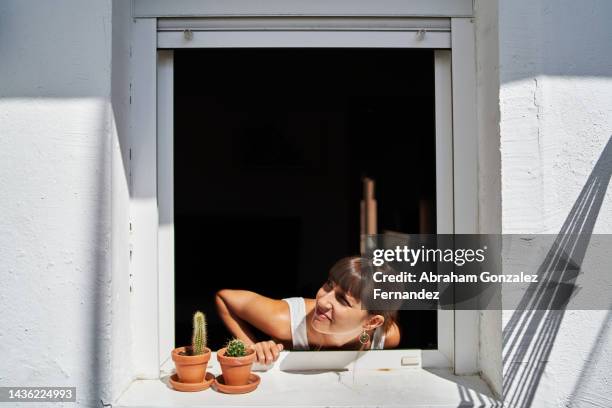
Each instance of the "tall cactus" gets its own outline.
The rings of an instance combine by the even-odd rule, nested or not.
[[[247,352],[245,344],[239,339],[233,339],[228,342],[226,350],[225,355],[229,357],[239,357],[246,356]]]
[[[205,316],[202,312],[198,311],[193,315],[193,325],[192,348],[192,355],[199,355],[204,353],[207,346],[207,341],[206,320]]]

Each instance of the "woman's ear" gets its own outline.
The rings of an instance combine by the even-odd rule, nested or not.
[[[366,320],[364,327],[365,330],[372,330],[378,327],[383,325],[385,318],[381,315],[370,315]]]

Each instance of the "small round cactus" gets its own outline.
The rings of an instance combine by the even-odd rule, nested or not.
[[[191,353],[193,355],[197,355],[204,354],[205,350],[207,346],[207,341],[206,320],[205,316],[202,312],[198,311],[193,315],[193,331]]]
[[[225,355],[229,357],[242,357],[247,355],[247,350],[244,342],[239,339],[233,339],[228,342],[226,350]]]

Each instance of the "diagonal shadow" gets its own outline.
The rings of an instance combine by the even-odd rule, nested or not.
[[[602,366],[606,364],[610,358],[610,350],[605,347],[609,344],[612,337],[612,310],[608,310],[596,338],[597,342],[590,352],[585,361],[585,369],[580,371],[580,374],[569,398],[573,405],[583,404],[589,406],[593,395],[596,395],[600,406],[612,406],[612,395],[609,393],[591,392],[590,388],[600,386],[593,380],[597,379],[601,382],[606,382],[605,376],[598,375],[598,365]]]
[[[501,402],[494,399],[488,396],[484,396],[478,393],[473,392],[472,390],[460,384],[457,384],[458,393],[461,400],[457,408],[502,408]]]
[[[502,390],[504,406],[522,408],[530,407],[563,320],[568,301],[575,287],[575,283],[612,175],[612,139],[610,137],[555,240],[538,271],[542,283],[551,282],[564,282],[569,287],[568,291],[545,291],[546,284],[532,284],[503,331],[503,377]]]

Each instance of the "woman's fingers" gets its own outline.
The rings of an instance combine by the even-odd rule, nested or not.
[[[255,351],[258,363],[267,365],[272,363],[276,361],[284,347],[281,343],[277,344],[272,340],[268,340],[270,341],[265,341],[256,343],[251,346]]]
[[[277,344],[272,340],[271,340],[267,343],[270,344],[270,350],[272,353],[272,360],[275,361],[277,360],[280,353],[283,349],[283,347],[282,343]]]
[[[256,354],[257,360],[257,362],[263,362],[265,359],[265,357],[261,343],[256,343],[251,346],[254,348]]]
[[[267,342],[263,343],[262,344],[262,348],[264,349],[265,359],[265,365],[270,364],[275,360],[272,353],[270,344]]]

